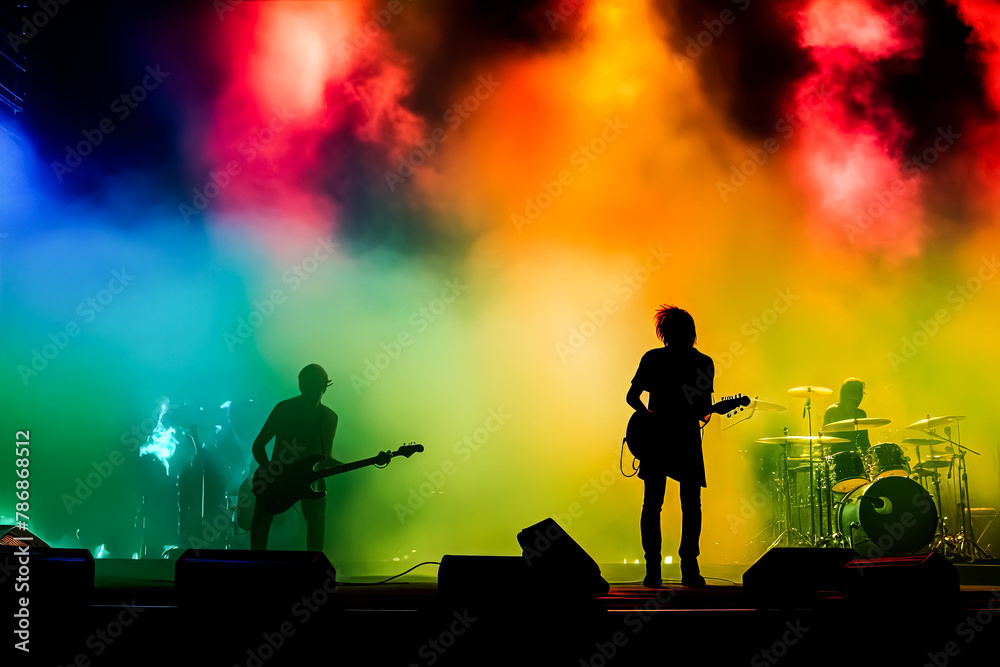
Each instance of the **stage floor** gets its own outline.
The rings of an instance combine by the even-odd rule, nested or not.
[[[381,585],[369,585],[378,577],[339,577],[335,595],[312,599],[312,605],[245,601],[256,582],[246,580],[244,590],[230,591],[209,585],[193,604],[182,604],[174,588],[172,561],[97,561],[94,598],[84,611],[61,619],[59,628],[41,626],[36,636],[53,656],[38,665],[99,665],[186,664],[252,667],[309,663],[340,665],[570,665],[576,667],[705,661],[714,665],[836,665],[877,660],[894,665],[996,664],[1000,647],[1000,564],[960,565],[963,586],[956,605],[941,605],[915,581],[905,590],[886,590],[860,602],[835,593],[822,594],[788,607],[761,609],[752,594],[738,582],[691,589],[668,583],[661,590],[613,581],[609,594],[592,600],[527,593],[511,601],[487,578],[459,604],[441,599],[435,577],[414,573]]]

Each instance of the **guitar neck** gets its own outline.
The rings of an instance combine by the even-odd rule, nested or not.
[[[367,466],[376,464],[379,457],[377,456],[345,464],[337,464],[318,469],[314,473],[315,479],[320,479],[331,476],[356,470]]]

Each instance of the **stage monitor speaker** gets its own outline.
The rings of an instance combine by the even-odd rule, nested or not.
[[[43,548],[50,548],[50,545],[46,543],[28,530],[20,528],[14,525],[0,525],[0,545],[9,546],[21,546],[28,545]]]
[[[63,664],[53,658],[53,653],[68,647],[77,647],[73,652],[79,651],[86,636],[83,632],[88,609],[94,598],[95,567],[92,554],[87,549],[66,549],[31,545],[35,540],[26,540],[27,546],[0,545],[0,610],[7,624],[8,650],[4,655],[11,658],[10,663],[14,665],[26,660],[29,664]],[[16,536],[19,541],[32,536],[25,531]],[[22,646],[30,652],[24,654]]]
[[[529,584],[528,569],[524,559],[520,556],[444,555],[438,570],[438,595],[442,602],[449,606],[456,607],[466,606],[475,608],[497,604],[508,605],[519,603],[532,593]]]
[[[188,549],[178,557],[175,567],[175,590],[182,606],[194,607],[202,605],[237,609],[244,605],[246,610],[277,610],[287,615],[289,610],[286,604],[309,596],[317,606],[325,605],[336,591],[336,571],[324,553],[319,551],[213,550]]]
[[[1000,558],[1000,521],[997,521],[997,512],[995,508],[971,508],[970,512],[972,520],[972,532],[979,546],[987,553],[989,558]]]
[[[805,604],[813,605],[825,594],[839,594],[844,590],[844,566],[858,555],[852,549],[834,548],[778,547],[769,550],[743,574],[743,590],[758,608],[771,607],[792,607]]]
[[[845,599],[853,606],[869,608],[890,606],[895,609],[916,610],[954,608],[958,605],[960,592],[959,573],[955,566],[943,556],[935,552],[926,554],[906,556],[897,556],[869,559],[858,556],[845,565]]]
[[[600,568],[596,561],[552,519],[548,518],[519,532],[517,536],[528,571],[531,583],[541,591],[562,596],[590,598],[606,595],[611,587],[601,574]]]
[[[20,602],[21,597],[28,599],[32,619],[36,616],[59,617],[67,613],[74,614],[92,601],[94,589],[95,566],[92,554],[87,549],[67,549],[32,546],[0,545],[0,594],[5,602],[5,610]],[[32,535],[22,534],[19,539]]]

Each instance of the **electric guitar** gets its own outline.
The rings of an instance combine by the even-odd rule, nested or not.
[[[423,445],[412,443],[401,447],[394,452],[385,451],[376,456],[354,462],[326,467],[314,471],[314,466],[323,461],[324,457],[317,455],[308,456],[299,461],[286,465],[277,462],[272,470],[264,466],[258,468],[253,475],[252,490],[258,504],[265,510],[273,514],[284,512],[301,499],[317,500],[326,496],[326,492],[312,489],[310,485],[319,479],[355,470],[372,465],[387,465],[392,458],[399,456],[409,457],[414,453],[424,451]]]
[[[634,458],[642,460],[644,454],[657,436],[662,434],[662,428],[656,421],[653,414],[647,411],[635,411],[628,422],[625,438],[623,440],[627,445]],[[703,425],[709,421],[712,414],[725,414],[740,410],[751,403],[750,397],[742,394],[738,394],[723,399],[712,405],[709,414],[699,419]]]

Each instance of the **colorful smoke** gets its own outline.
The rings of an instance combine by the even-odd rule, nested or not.
[[[602,564],[642,559],[637,530],[642,484],[620,477],[618,457],[629,409],[623,400],[641,353],[656,345],[651,315],[662,302],[689,308],[699,327],[698,347],[717,361],[716,397],[741,392],[786,405],[727,430],[717,417],[706,430],[704,568],[752,562],[767,546],[771,507],[754,503],[773,473],[774,451],[754,439],[810,430],[802,401],[784,393],[798,384],[837,388],[850,375],[867,380],[867,414],[893,420],[876,438],[897,442],[916,433],[901,427],[928,415],[967,414],[960,435],[982,455],[968,457],[974,506],[997,506],[998,456],[989,380],[1000,368],[988,341],[998,304],[996,199],[997,11],[988,3],[890,5],[856,0],[779,3],[665,1],[515,2],[502,11],[464,2],[256,2],[174,16],[198,41],[184,48],[151,22],[136,53],[171,72],[154,102],[172,121],[171,159],[122,170],[102,161],[100,185],[82,195],[51,177],[54,155],[32,158],[34,140],[0,140],[10,216],[3,222],[4,427],[32,429],[38,530],[53,542],[105,545],[114,557],[132,554],[139,468],[118,467],[78,504],[65,500],[117,450],[129,455],[130,434],[157,415],[162,399],[208,407],[252,399],[236,431],[245,451],[273,403],[296,393],[295,376],[305,363],[321,363],[335,381],[324,401],[341,415],[334,456],[351,461],[416,440],[426,452],[331,481],[326,552],[346,572],[403,570],[396,561],[437,560],[445,553],[513,554],[518,530],[552,515]],[[301,518],[292,511],[274,531],[272,548],[302,548]],[[665,554],[676,553],[680,514],[674,484],[664,508]],[[813,432],[835,396],[812,404]],[[29,190],[7,185],[8,172],[35,185]]]

